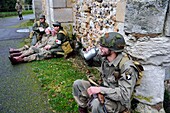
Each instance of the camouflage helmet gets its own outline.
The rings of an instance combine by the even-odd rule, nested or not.
[[[38,17],[41,19],[45,19],[45,15],[42,14]]]
[[[106,34],[102,37],[101,37],[100,41],[100,45],[103,47],[106,47],[115,52],[122,52],[123,51],[126,44],[123,36],[120,34],[116,32],[112,32],[108,33],[104,33]]]

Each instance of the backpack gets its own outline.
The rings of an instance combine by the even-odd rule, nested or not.
[[[133,56],[132,58],[129,54],[129,56],[126,54],[125,54],[119,64],[119,69],[121,69],[124,63],[131,59],[133,61],[134,67],[138,73],[138,78],[135,86],[139,86],[141,84],[142,76],[143,78],[143,73],[144,69],[141,63],[136,60],[133,60]]]
[[[74,50],[73,49],[71,46],[70,42],[67,31],[64,29],[62,30],[60,30],[59,33],[61,33],[65,35],[67,41],[62,44],[61,46],[64,52],[65,57]]]

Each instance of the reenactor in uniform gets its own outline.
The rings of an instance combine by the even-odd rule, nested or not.
[[[22,53],[21,55],[10,58],[12,64],[17,64],[23,62],[28,62],[36,60],[41,60],[45,59],[50,58],[55,54],[58,52],[63,52],[63,49],[61,47],[63,43],[67,41],[67,38],[63,32],[60,31],[63,31],[63,27],[62,27],[60,22],[56,21],[53,25],[54,29],[57,33],[57,34],[53,36],[54,35],[52,35],[48,37],[48,41],[45,43],[38,46],[39,47],[33,46],[29,49],[25,51],[21,51]]]
[[[32,39],[31,45],[35,45],[40,39],[41,41],[41,39],[43,35],[44,33],[45,35],[45,29],[49,26],[48,23],[45,22],[46,18],[45,20],[45,15],[40,15],[39,19],[40,20],[34,23],[32,28],[33,30],[31,33],[30,39],[31,37]]]
[[[23,20],[22,11],[23,7],[22,9],[22,6],[18,0],[15,6],[15,10],[16,9],[20,20]]]
[[[31,46],[29,47],[28,45],[24,45],[23,47],[17,49],[11,48],[9,48],[9,52],[10,54],[9,58],[16,56],[17,56],[21,55],[23,51],[25,51],[34,47],[39,48],[43,47],[43,45],[47,43],[48,39],[52,34],[53,31],[52,31],[50,27],[48,27],[47,29],[46,27],[45,34],[43,34],[42,39],[38,41],[35,45],[36,46]]]
[[[73,95],[76,102],[78,103],[79,109],[78,109],[80,113],[88,113],[89,109],[92,113],[129,113],[129,112],[131,105],[131,97],[137,80],[138,74],[132,60],[122,51],[124,51],[125,43],[124,37],[120,34],[116,32],[109,32],[111,33],[106,33],[102,38],[101,36],[100,45],[100,54],[102,57],[102,61],[100,70],[101,74],[101,83],[93,83],[89,78],[89,81],[82,80],[78,80],[74,81],[73,86]]]

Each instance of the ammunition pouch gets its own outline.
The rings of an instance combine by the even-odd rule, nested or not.
[[[67,41],[63,43],[61,47],[62,47],[63,50],[65,55],[66,55],[72,52],[73,50],[73,48],[71,46],[69,41]]]

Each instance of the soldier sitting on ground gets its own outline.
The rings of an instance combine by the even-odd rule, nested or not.
[[[42,39],[35,44],[35,46],[31,46],[29,47],[28,45],[24,45],[23,47],[17,49],[11,48],[9,50],[10,55],[9,58],[16,56],[18,56],[22,54],[22,52],[27,51],[25,50],[31,49],[35,47],[40,48],[45,44],[47,43],[48,39],[48,37],[52,35],[52,33],[54,37],[54,32],[53,34],[54,30],[50,30],[52,29],[48,27],[47,29],[46,27],[45,34],[43,34]]]
[[[33,30],[31,33],[30,37],[32,40],[31,41],[31,45],[35,45],[40,39],[41,41],[41,39],[43,35],[44,33],[45,35],[45,29],[49,26],[48,23],[45,22],[46,18],[45,20],[45,15],[40,15],[39,19],[40,20],[34,23],[32,28]]]
[[[88,113],[88,109],[90,109],[92,113],[129,113],[132,94],[138,78],[138,73],[136,69],[136,67],[133,63],[133,61],[122,51],[124,51],[125,43],[124,37],[120,34],[115,32],[109,32],[111,33],[106,33],[104,37],[101,37],[100,46],[100,54],[103,58],[102,57],[102,62],[100,70],[101,74],[101,80],[99,84],[93,83],[89,78],[89,81],[81,80],[76,80],[73,85],[73,96],[79,107],[79,113]]]
[[[28,62],[36,60],[41,60],[53,57],[54,54],[58,55],[57,54],[57,52],[63,52],[63,50],[61,46],[63,45],[63,43],[67,41],[67,37],[64,32],[60,22],[56,21],[53,25],[55,32],[56,32],[58,33],[53,36],[51,35],[52,36],[48,37],[48,41],[45,43],[41,45],[41,47],[32,46],[30,49],[26,50],[21,52],[22,54],[18,56],[11,57],[10,60],[12,64],[15,64],[23,62]]]

